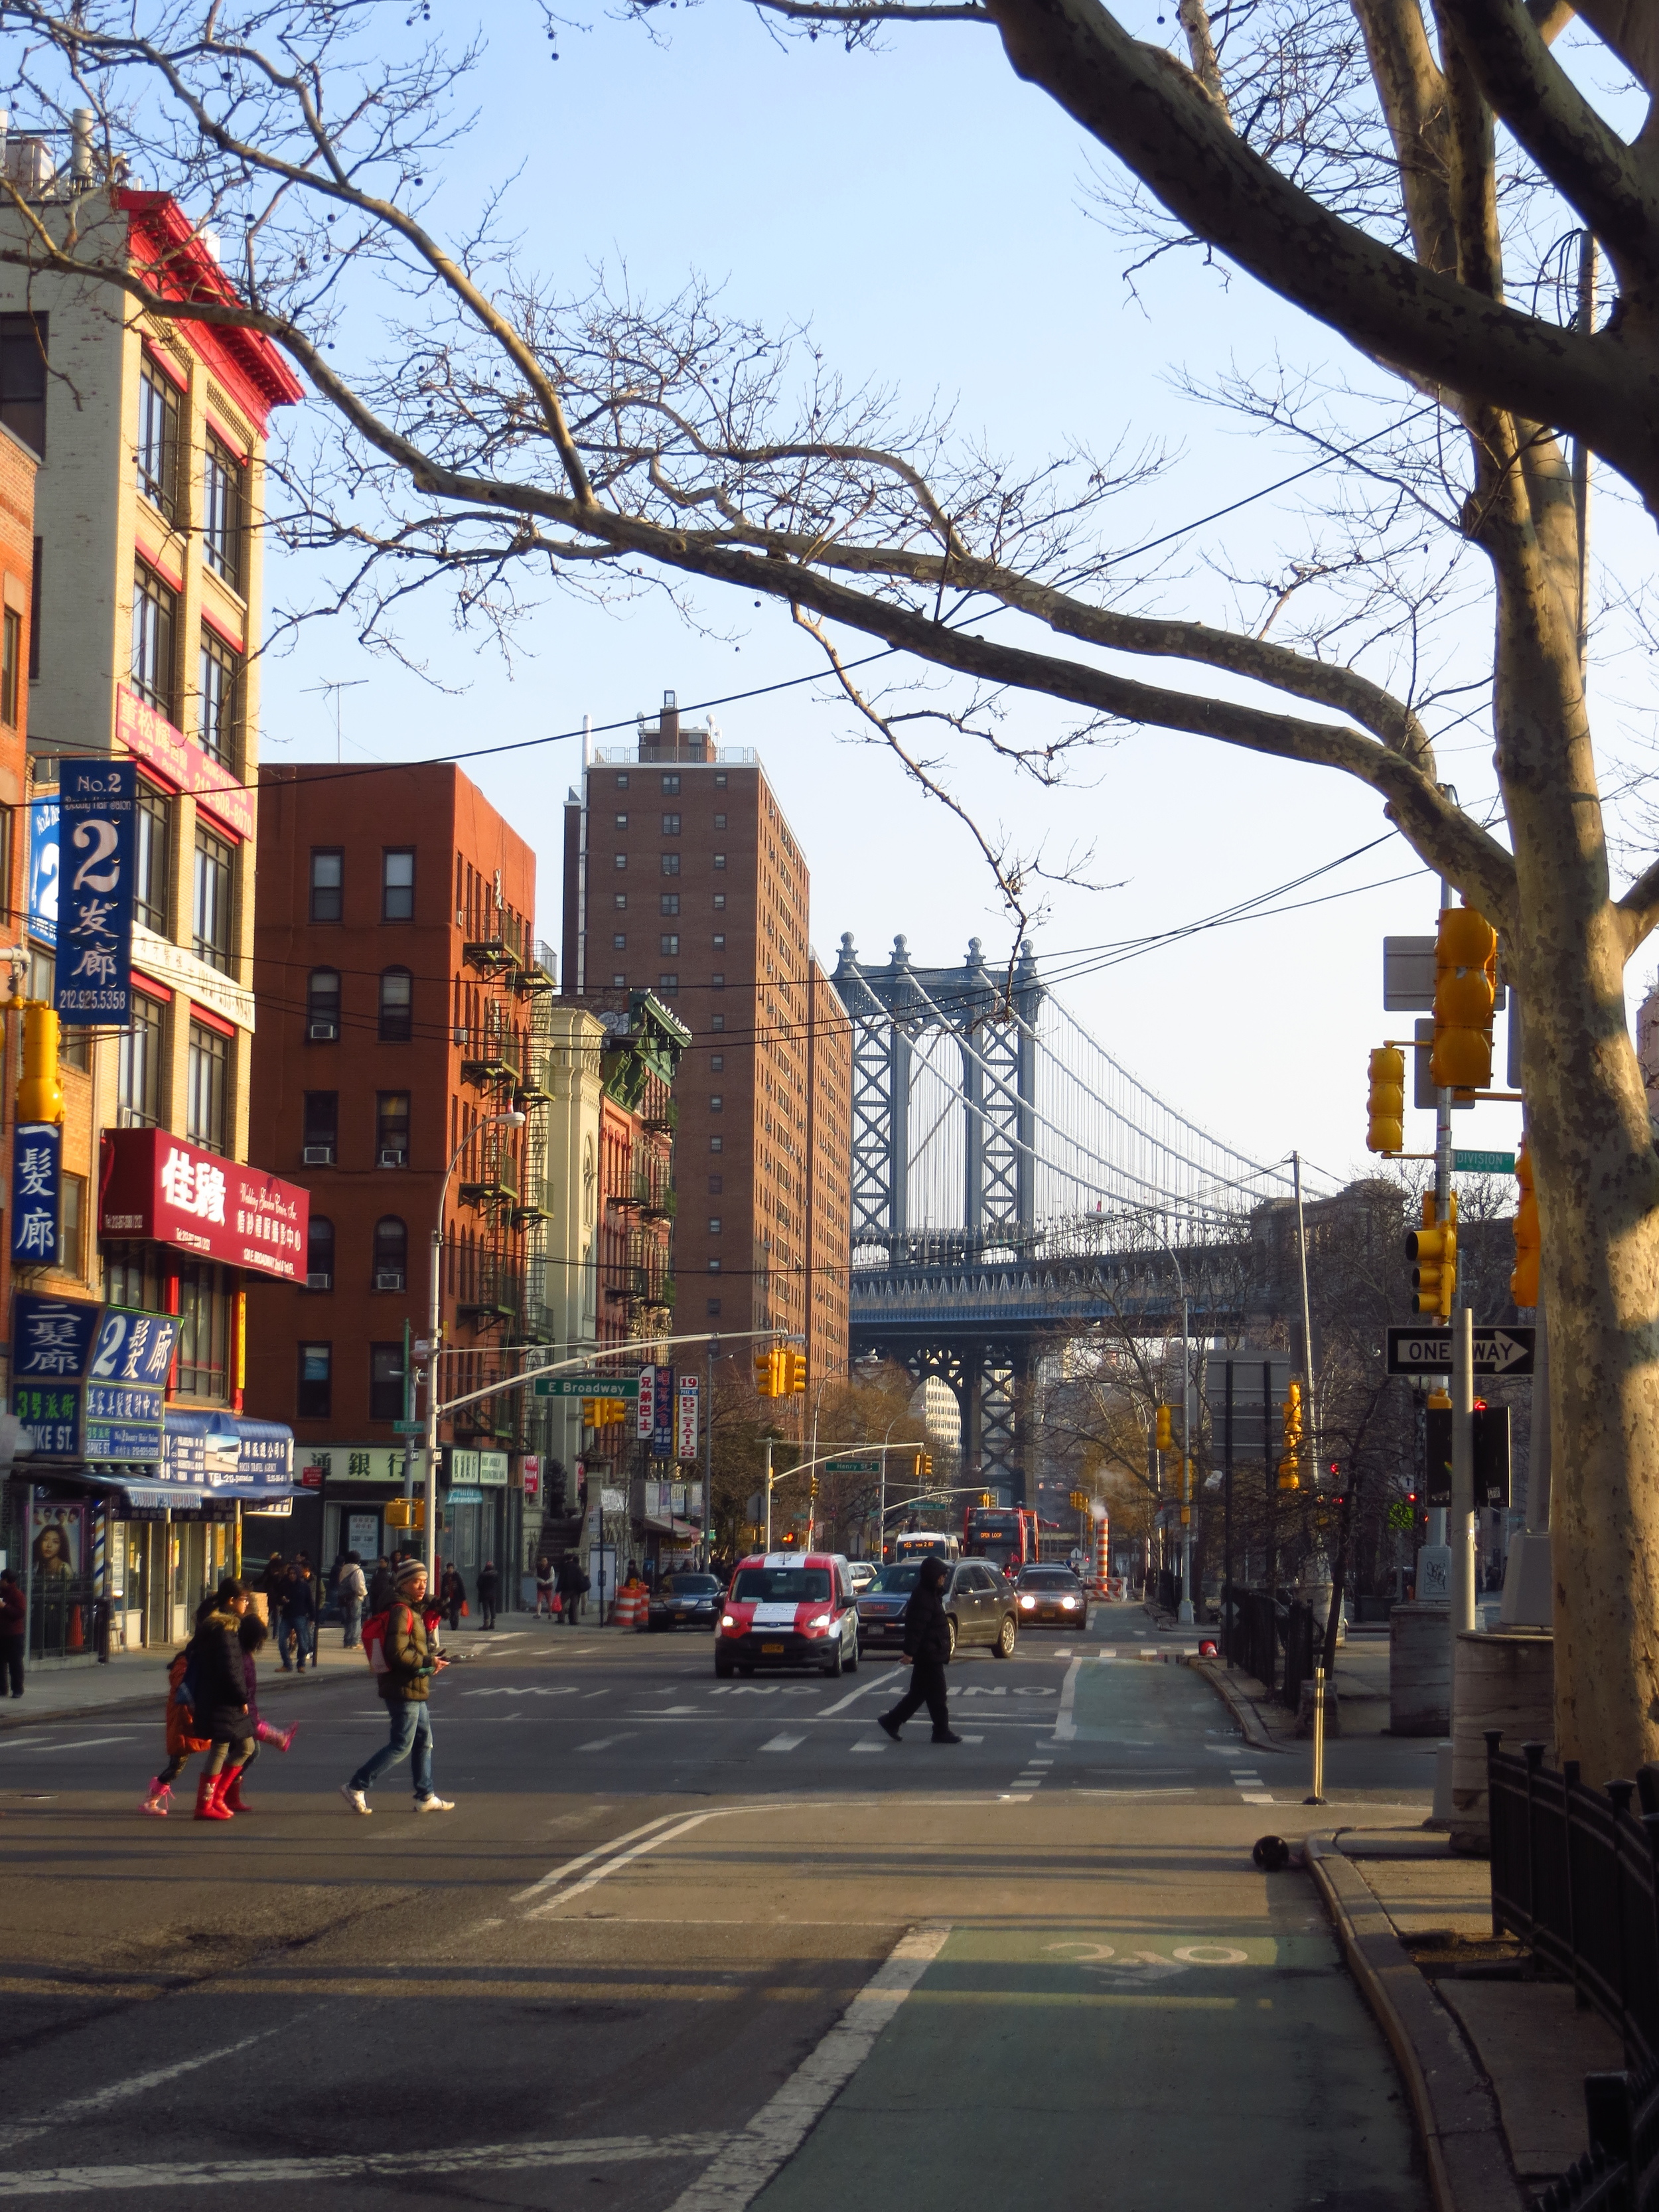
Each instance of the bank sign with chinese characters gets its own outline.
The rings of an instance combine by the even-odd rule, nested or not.
[[[131,1309],[19,1292],[14,1299],[12,1354],[12,1413],[30,1433],[33,1458],[159,1465],[162,1456],[163,1399],[179,1326],[179,1316],[154,1315]]]
[[[185,1249],[205,1259],[289,1280],[303,1279],[308,1231],[308,1193],[258,1170],[224,1159],[156,1129],[106,1130],[102,1138],[99,1227],[101,1237],[145,1239]]]

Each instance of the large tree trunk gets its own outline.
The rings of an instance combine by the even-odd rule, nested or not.
[[[1500,542],[1488,540],[1498,580],[1497,704],[1498,765],[1517,869],[1516,915],[1506,936],[1506,961],[1520,988],[1528,1139],[1534,1165],[1551,1340],[1556,1723],[1560,1755],[1582,1760],[1586,1779],[1597,1785],[1659,1755],[1659,1167],[1623,997],[1628,926],[1610,899],[1603,824],[1561,546],[1552,560],[1535,532],[1500,526]]]

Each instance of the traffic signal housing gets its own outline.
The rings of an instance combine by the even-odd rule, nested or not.
[[[923,1480],[930,1480],[933,1473],[933,1461],[931,1454],[924,1452],[919,1455],[919,1474]]]
[[[1301,1384],[1294,1380],[1288,1382],[1283,1412],[1284,1451],[1279,1464],[1277,1486],[1280,1492],[1296,1492],[1301,1488],[1301,1453],[1304,1437],[1304,1423]]]
[[[385,1521],[388,1527],[423,1530],[425,1524],[425,1507],[423,1499],[399,1498],[390,1500],[385,1509]]]
[[[808,1382],[807,1358],[805,1352],[787,1348],[782,1354],[784,1374],[784,1395],[797,1395],[805,1393]]]
[[[1517,1308],[1536,1308],[1539,1302],[1540,1253],[1540,1235],[1531,1160],[1523,1136],[1516,1155],[1515,1173],[1520,1188],[1513,1228],[1516,1262],[1510,1281],[1511,1297]]]
[[[1397,1154],[1404,1149],[1405,1061],[1403,1052],[1390,1045],[1370,1052],[1367,1147],[1371,1152],[1386,1155]]]
[[[23,1010],[22,1072],[15,1094],[17,1122],[61,1125],[64,1117],[64,1099],[59,1073],[59,1018],[53,1008],[42,1003],[27,1002]]]
[[[1088,1493],[1078,1489],[1073,1489],[1069,1494],[1069,1504],[1073,1511],[1080,1513],[1086,1510],[1089,1501]]]
[[[1170,1452],[1175,1449],[1172,1425],[1172,1407],[1160,1404],[1156,1410],[1155,1447],[1159,1453]]]
[[[786,1395],[787,1384],[786,1353],[782,1348],[775,1346],[758,1347],[754,1353],[754,1386],[759,1396],[774,1398]]]
[[[1413,1311],[1449,1317],[1455,1291],[1457,1241],[1455,1194],[1451,1197],[1448,1219],[1441,1223],[1435,1218],[1435,1199],[1431,1192],[1423,1200],[1424,1226],[1407,1235],[1406,1255],[1413,1263]]]
[[[1433,1006],[1434,1035],[1431,1062],[1431,1078],[1437,1087],[1474,1091],[1491,1082],[1492,1050],[1492,1030],[1496,988],[1497,935],[1483,915],[1466,905],[1441,909],[1436,945],[1436,988]]]

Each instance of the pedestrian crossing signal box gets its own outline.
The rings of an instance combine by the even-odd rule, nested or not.
[[[387,1527],[412,1529],[423,1529],[425,1526],[425,1506],[423,1499],[397,1498],[389,1502],[385,1509],[385,1521]]]

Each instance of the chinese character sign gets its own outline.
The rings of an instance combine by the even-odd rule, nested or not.
[[[132,1016],[131,977],[137,769],[132,760],[88,759],[63,761],[60,777],[59,863],[58,946],[54,1003],[61,1021],[69,1025],[126,1024]]]
[[[51,1123],[23,1123],[15,1130],[12,1184],[12,1260],[15,1267],[40,1267],[56,1264],[58,1250],[62,1128]]]
[[[113,1237],[140,1237],[186,1249],[198,1256],[292,1281],[303,1276],[308,1231],[308,1193],[260,1170],[224,1159],[159,1129],[105,1130],[100,1141],[100,1234]]]
[[[20,1291],[14,1298],[12,1372],[16,1377],[79,1381],[87,1368],[102,1306],[90,1302],[50,1297]]]
[[[653,1437],[655,1424],[655,1378],[658,1371],[653,1366],[641,1369],[639,1378],[639,1394],[636,1404],[635,1432],[637,1438],[647,1441]]]
[[[678,1388],[675,1458],[681,1462],[694,1462],[697,1455],[699,1422],[698,1419],[699,1379],[692,1376],[681,1376]]]
[[[673,1449],[673,1401],[675,1371],[672,1367],[659,1366],[654,1371],[654,1413],[651,1447],[653,1456],[668,1457]]]
[[[56,945],[58,915],[58,801],[54,798],[34,800],[29,807],[29,848],[27,918],[28,934],[46,945]]]

